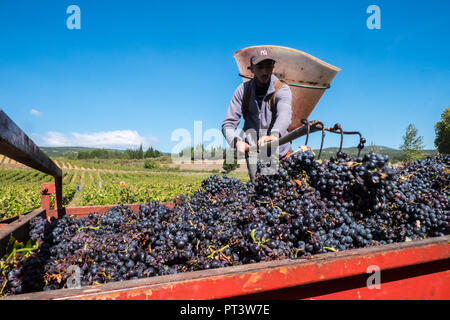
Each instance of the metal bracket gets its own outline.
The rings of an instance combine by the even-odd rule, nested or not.
[[[0,108],[0,154],[3,154],[16,161],[42,172],[53,176],[55,181],[55,195],[56,207],[61,210],[62,206],[62,170],[28,137]]]

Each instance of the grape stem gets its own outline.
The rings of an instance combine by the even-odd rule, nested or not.
[[[304,248],[298,248],[300,249],[295,249],[295,253],[294,257],[297,258],[298,252],[303,251],[304,251]]]
[[[264,245],[266,244],[268,240],[264,239],[265,238],[260,239],[256,239],[255,235],[256,229],[253,229],[251,232],[251,237],[254,243],[255,243],[260,247],[266,246]]]
[[[8,281],[5,277],[5,281],[3,285],[1,290],[0,291],[0,296],[2,296],[4,288],[5,288]]]
[[[208,255],[208,258],[213,258],[216,253],[220,253],[221,252],[227,248],[229,248],[229,245],[228,244],[223,247],[217,250],[214,250],[210,245],[209,249],[212,251],[210,255]]]
[[[192,214],[196,214],[195,213],[191,206],[189,202],[187,202],[187,203]]]
[[[96,230],[100,229],[101,225],[100,225],[96,227],[88,226],[78,228],[77,231],[79,232],[84,229],[91,229]]]

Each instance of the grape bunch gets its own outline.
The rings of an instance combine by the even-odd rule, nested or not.
[[[39,244],[39,249],[25,256],[20,255],[1,259],[0,296],[68,287],[72,275],[71,266],[79,268],[80,284],[84,286],[102,283],[230,266],[273,260],[304,258],[321,253],[442,236],[450,233],[450,207],[449,202],[450,156],[441,155],[411,162],[396,168],[389,167],[389,157],[372,153],[354,159],[341,152],[329,159],[318,161],[310,150],[282,160],[274,175],[257,174],[256,179],[245,184],[238,179],[214,174],[202,182],[202,187],[189,197],[180,194],[174,200],[175,207],[171,209],[156,201],[141,204],[138,212],[133,212],[125,205],[117,205],[103,214],[92,212],[85,218],[76,219],[69,216],[48,221],[38,216],[31,221],[30,238]]]

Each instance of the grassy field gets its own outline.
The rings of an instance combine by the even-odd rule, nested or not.
[[[59,155],[51,159],[63,170],[63,206],[107,205],[121,203],[139,203],[152,200],[163,201],[170,201],[180,193],[188,196],[201,187],[201,182],[212,174],[218,174],[222,169],[222,163],[207,161],[200,164],[174,164],[168,155],[151,159],[157,163],[157,169],[145,169],[144,160],[110,159],[70,160]],[[53,178],[0,155],[0,220],[9,217],[40,207],[40,188],[42,183],[53,182]],[[389,155],[393,164],[402,156],[401,151],[382,147],[376,147],[379,149],[365,148],[361,154],[373,151]],[[245,161],[240,161],[240,167],[228,175],[241,179],[245,183],[248,179]],[[322,158],[328,158],[337,152],[338,148],[326,148],[322,154]],[[347,148],[342,151],[350,155],[355,156],[357,152],[356,148]],[[426,150],[425,155],[436,155],[436,150]]]
[[[143,168],[143,160],[121,160],[83,161],[54,158],[54,162],[63,169],[63,206],[107,205],[121,203],[139,203],[147,201],[170,201],[181,193],[188,196],[201,187],[201,182],[212,174],[220,172],[217,170],[204,171],[198,170],[183,170],[171,168],[166,169],[162,168],[151,170]],[[42,183],[53,182],[53,177],[7,160],[7,163],[0,163],[0,220],[40,207],[40,189]],[[245,182],[249,179],[246,171],[229,173],[229,176],[237,177]]]

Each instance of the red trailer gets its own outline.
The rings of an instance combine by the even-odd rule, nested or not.
[[[185,273],[103,284],[75,289],[65,289],[12,296],[3,299],[104,299],[108,300],[125,299],[153,300],[166,299],[172,300],[181,299],[221,299],[225,298],[242,299],[420,299],[450,299],[450,236],[421,240],[317,255],[309,259],[283,260]],[[12,233],[16,238],[25,240],[28,232],[28,222],[34,217],[40,215],[53,214],[52,210],[38,209],[20,217],[16,220],[4,225],[0,230],[0,238],[3,244]],[[81,217],[93,211],[100,212],[108,210],[112,206],[98,206],[94,207],[82,207],[66,208],[66,214],[76,215]],[[131,210],[139,210],[139,205],[130,205]]]
[[[164,276],[160,276],[84,287],[77,289],[64,289],[11,296],[1,299],[87,299],[117,300],[122,299],[157,300],[202,299],[368,299],[450,299],[450,236],[443,237],[322,254],[307,259],[285,260],[265,262]],[[18,241],[27,241],[30,220],[37,216],[48,217],[60,217],[65,214],[82,217],[92,212],[104,212],[113,206],[75,207],[62,208],[61,203],[61,171],[27,136],[0,110],[0,125],[10,130],[0,130],[0,150],[8,156],[32,167],[55,176],[55,184],[43,185],[42,200],[43,208],[0,222],[0,254],[4,254],[7,242],[11,233]],[[55,192],[55,209],[50,209],[49,194]],[[128,205],[132,211],[139,210],[139,204]],[[168,202],[167,206],[174,206]]]

